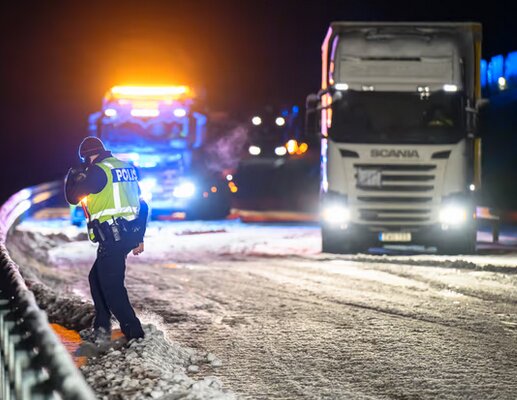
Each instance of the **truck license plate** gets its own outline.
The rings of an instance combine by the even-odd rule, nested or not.
[[[380,241],[387,242],[407,242],[411,241],[411,232],[384,232],[379,234],[379,237]]]

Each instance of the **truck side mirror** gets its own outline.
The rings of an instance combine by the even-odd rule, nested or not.
[[[319,137],[319,121],[320,101],[320,97],[316,94],[313,93],[308,95],[306,99],[305,122],[305,133],[307,137]]]

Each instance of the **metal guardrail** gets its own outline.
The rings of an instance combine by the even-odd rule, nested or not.
[[[95,400],[95,395],[75,365],[72,358],[50,326],[45,312],[39,309],[33,294],[27,287],[19,271],[19,267],[12,261],[5,246],[5,241],[8,233],[29,210],[34,211],[52,201],[62,192],[62,182],[53,182],[22,190],[10,197],[0,209],[0,400],[42,400],[50,399]]]

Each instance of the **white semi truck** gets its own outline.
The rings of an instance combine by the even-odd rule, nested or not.
[[[480,75],[482,25],[474,22],[333,22],[322,44],[322,85],[319,93],[307,96],[307,130],[321,136],[321,226],[323,251],[337,253],[357,253],[382,244],[417,244],[437,248],[439,252],[448,254],[471,253],[475,251],[476,235],[475,197],[481,183],[481,144],[477,134],[477,110],[485,102],[481,99]]]

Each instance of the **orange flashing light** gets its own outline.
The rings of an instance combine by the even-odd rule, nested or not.
[[[305,153],[308,149],[308,144],[306,143],[301,143],[299,146],[297,154],[301,154]]]
[[[290,155],[301,155],[308,151],[308,144],[304,142],[300,143],[299,144],[297,140],[294,139],[290,139],[285,145],[286,148]]]
[[[230,181],[228,184],[229,188],[232,193],[236,193],[238,191],[238,187],[236,185],[233,181]]]
[[[290,155],[295,154],[296,154],[298,150],[298,143],[296,140],[292,139],[286,143],[287,152],[288,151]]]
[[[160,98],[167,100],[191,93],[190,87],[186,86],[136,86],[115,86],[111,88],[110,92],[113,97],[118,99],[123,98]]]

